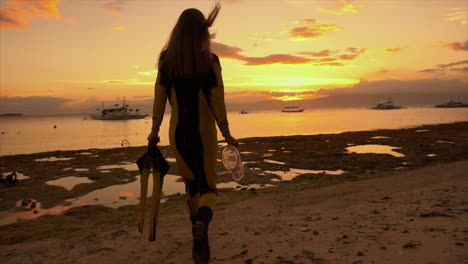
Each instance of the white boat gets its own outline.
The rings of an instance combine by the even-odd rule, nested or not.
[[[96,110],[100,112],[100,114],[96,115],[91,115],[90,118],[97,120],[123,120],[138,119],[142,119],[148,116],[148,114],[141,113],[139,109],[138,108],[134,109],[128,107],[130,106],[125,102],[125,96],[123,99],[122,105],[116,104],[115,103],[114,108],[106,108],[105,109],[103,105],[102,108]]]
[[[286,113],[298,112],[302,112],[305,110],[302,108],[297,107],[299,106],[287,106],[286,108],[285,106],[281,112]]]
[[[450,100],[446,102],[447,103],[437,105],[434,107],[441,108],[453,108],[464,107],[468,107],[468,104],[464,104],[464,103],[460,101]]]
[[[372,107],[372,109],[377,110],[386,110],[401,109],[402,107],[403,106],[394,105],[392,101],[389,98],[389,100],[379,103],[375,106]]]

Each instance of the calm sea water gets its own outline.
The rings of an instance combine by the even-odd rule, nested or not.
[[[383,111],[363,109],[338,109],[328,110],[307,109],[302,113],[281,113],[277,111],[254,112],[244,115],[234,112],[228,113],[232,134],[238,138],[265,136],[292,135],[301,134],[305,135],[381,129],[394,129],[429,124],[448,123],[462,121],[468,121],[468,108],[443,109],[431,108],[410,108],[387,111]],[[139,146],[146,145],[146,137],[151,127],[151,119],[120,121],[109,121],[87,120],[81,115],[74,116],[36,116],[0,117],[0,155],[24,154],[58,150],[75,150],[93,148],[113,148],[125,146]],[[161,145],[169,145],[168,135],[169,115],[166,115],[161,128]]]

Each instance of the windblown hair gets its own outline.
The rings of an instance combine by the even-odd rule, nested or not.
[[[217,3],[206,19],[202,12],[193,8],[187,9],[182,12],[170,36],[169,40],[161,54],[164,52],[164,64],[167,68],[168,73],[172,76],[183,77],[193,77],[204,73],[208,73],[212,68],[213,58],[210,47],[211,39],[215,36],[209,33],[209,29],[213,24],[220,10],[220,4]]]

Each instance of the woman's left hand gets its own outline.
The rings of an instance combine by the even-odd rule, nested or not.
[[[151,131],[147,138],[147,140],[151,142],[152,141],[154,141],[160,136],[158,135],[159,133],[155,131]]]

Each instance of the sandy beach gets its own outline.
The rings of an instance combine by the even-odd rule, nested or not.
[[[468,122],[394,130],[382,130],[321,135],[241,139],[241,149],[246,166],[246,180],[240,184],[271,184],[275,187],[238,190],[220,190],[219,201],[211,228],[212,263],[441,263],[468,263],[468,203]],[[97,205],[76,207],[59,214],[42,216],[34,220],[25,220],[12,224],[0,226],[0,257],[4,263],[191,263],[191,227],[185,207],[184,195],[173,194],[163,205],[159,222],[156,242],[147,242],[147,234],[141,235],[136,228],[137,205],[129,205],[115,209]],[[31,177],[1,191],[0,196],[0,209],[4,211],[24,211],[24,208],[14,208],[14,204],[24,198],[33,198],[41,201],[44,209],[64,204],[65,199],[81,196],[91,191],[113,185],[136,180],[134,172],[114,168],[105,179],[95,176],[97,165],[133,161],[144,152],[144,146],[105,150],[82,150],[94,155],[81,155],[77,158],[46,163],[32,161],[53,156],[60,158],[76,156],[77,151],[65,151],[0,157],[0,167],[4,172],[21,168],[20,172]],[[69,191],[61,187],[48,185],[44,182],[63,177],[62,169],[69,168],[86,168],[78,175],[95,181],[91,184],[79,184]],[[353,153],[350,148],[364,145],[392,146],[387,154]],[[220,183],[229,180],[219,163]],[[169,148],[162,147],[166,157],[172,157]],[[177,175],[177,168],[172,166],[170,173]]]

